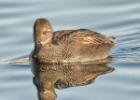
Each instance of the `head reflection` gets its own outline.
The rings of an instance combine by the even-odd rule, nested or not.
[[[33,70],[32,70],[34,75],[33,82],[34,83],[36,87],[38,92],[38,96],[39,100],[55,100],[57,96],[55,92],[55,88],[59,89],[71,87],[82,86],[87,85],[91,83],[100,75],[108,73],[113,71],[114,69],[104,64],[78,64],[58,64],[37,64],[37,63],[33,65]]]

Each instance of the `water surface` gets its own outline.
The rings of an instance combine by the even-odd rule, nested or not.
[[[117,1],[109,0],[97,0],[99,1],[91,0],[78,0],[74,1],[60,0],[59,1],[53,0],[35,0],[37,1],[29,0],[20,1],[18,0],[5,0],[0,2],[0,64],[0,100],[38,100],[36,87],[33,83],[33,74],[31,70],[32,67],[33,66],[27,63],[23,64],[13,65],[7,63],[10,59],[19,58],[29,55],[33,48],[32,31],[32,27],[34,22],[36,18],[44,17],[49,19],[53,26],[53,30],[69,29],[86,28],[102,33],[109,36],[116,36],[116,43],[110,54],[112,59],[112,60],[107,66],[115,69],[113,72],[99,76],[92,83],[85,86],[80,86],[63,89],[56,89],[55,91],[57,95],[57,100],[104,100],[125,100],[123,99],[132,100],[139,100],[140,96],[140,77],[140,15],[139,11],[140,7],[140,0],[115,0]]]

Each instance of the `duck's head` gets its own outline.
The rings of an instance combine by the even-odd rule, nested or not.
[[[47,43],[50,43],[52,38],[52,33],[53,31],[50,23],[47,19],[43,18],[40,18],[36,20],[34,24],[33,34],[34,36],[34,41],[36,46],[39,45],[43,45]]]

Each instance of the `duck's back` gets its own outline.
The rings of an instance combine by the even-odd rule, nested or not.
[[[95,46],[96,45],[107,43],[111,45],[113,45],[113,42],[111,37],[107,37],[99,33],[91,31],[87,29],[79,29],[77,30],[67,30],[57,31],[53,33],[53,43],[59,45],[59,44],[63,44],[68,43],[68,44],[75,43],[79,43],[80,46],[80,44],[82,45],[83,43],[83,46],[86,45],[84,46],[93,45]]]

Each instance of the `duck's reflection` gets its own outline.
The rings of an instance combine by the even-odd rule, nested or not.
[[[59,89],[61,88],[65,88],[78,86],[82,86],[87,85],[93,82],[97,77],[97,76],[108,73],[113,71],[114,69],[104,64],[76,64],[72,63],[74,64],[61,64],[57,65],[53,64],[54,65],[47,64],[49,65],[43,64],[33,64],[33,73],[34,75],[33,82],[37,88],[39,100],[55,100],[56,98],[55,88]]]

